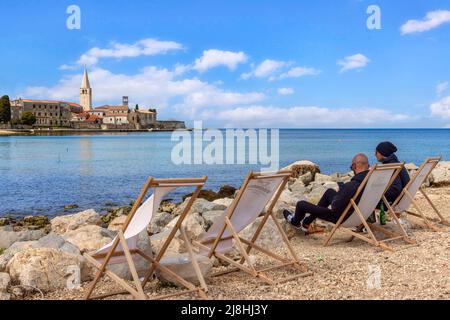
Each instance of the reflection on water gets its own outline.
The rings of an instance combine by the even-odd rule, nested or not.
[[[80,150],[81,166],[80,170],[81,176],[90,176],[92,173],[92,143],[91,139],[80,139]]]

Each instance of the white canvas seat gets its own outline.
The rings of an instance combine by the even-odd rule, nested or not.
[[[392,206],[395,213],[400,214],[404,212],[422,219],[429,228],[435,231],[440,231],[440,229],[434,226],[419,207],[414,198],[418,192],[421,192],[440,220],[437,222],[450,227],[450,224],[442,215],[433,203],[422,187],[428,177],[441,159],[441,157],[431,157],[426,159],[422,165],[418,169],[410,181],[405,187],[400,195],[393,204]],[[412,205],[416,209],[417,213],[409,210]]]
[[[210,257],[214,256],[231,264],[236,268],[219,274],[241,270],[261,279],[270,284],[286,281],[311,274],[304,265],[300,263],[285,233],[273,213],[273,208],[292,173],[288,171],[282,171],[275,173],[267,173],[263,174],[250,172],[235,199],[222,216],[216,219],[211,227],[201,241],[195,241],[194,245],[198,245],[200,254]],[[269,217],[272,218],[289,252],[290,259],[282,257],[265,248],[260,247],[255,243]],[[252,249],[262,252],[273,259],[281,262],[283,264],[261,270],[257,270],[254,263],[249,258],[249,254]],[[274,281],[266,275],[266,271],[289,266],[302,272],[292,277],[278,281]],[[269,206],[251,240],[240,237],[239,233],[256,220],[264,210],[269,203]],[[237,262],[224,255],[236,248],[241,256],[241,260]]]
[[[389,250],[393,249],[384,242],[398,239],[402,239],[409,243],[414,243],[408,237],[405,231],[384,195],[397,177],[403,167],[403,164],[388,164],[384,165],[376,165],[372,167],[363,181],[357,191],[333,228],[330,234],[323,245],[327,246],[330,242],[335,233],[339,228],[351,234],[352,238],[357,237],[374,245]],[[377,207],[381,200],[383,201],[387,209],[388,214],[393,218],[400,232],[399,234],[394,233],[386,230],[373,224],[369,225],[367,221]],[[369,238],[363,235],[355,232],[350,229],[364,225],[369,235]],[[390,237],[382,240],[378,240],[373,233],[372,230],[380,231]],[[353,211],[348,218],[344,221],[345,218],[352,209]]]
[[[146,183],[118,234],[111,242],[92,254],[84,254],[85,258],[98,269],[95,278],[88,288],[85,297],[87,299],[96,299],[127,292],[137,299],[147,299],[144,290],[146,284],[157,268],[171,275],[182,285],[187,288],[187,291],[178,293],[197,292],[201,298],[206,298],[206,285],[193,252],[189,250],[190,258],[202,287],[196,287],[160,263],[166,251],[177,232],[180,232],[187,247],[191,249],[190,242],[182,226],[184,220],[207,179],[207,177],[197,179],[157,179],[149,178]],[[140,233],[145,231],[151,220],[158,210],[163,199],[171,192],[181,187],[195,187],[196,189],[164,244],[155,258],[148,256],[138,248],[137,243]],[[114,292],[95,297],[91,297],[97,283],[105,274],[127,291]],[[135,289],[109,269],[108,265],[127,263],[133,278]],[[150,264],[149,270],[141,283],[133,259],[138,256],[145,258]],[[150,187],[154,189],[153,193],[147,200],[143,201]]]

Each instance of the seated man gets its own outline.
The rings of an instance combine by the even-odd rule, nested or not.
[[[369,162],[367,156],[363,154],[358,154],[353,158],[351,168],[355,174],[351,181],[341,186],[339,192],[337,192],[333,189],[328,189],[323,196],[317,206],[305,201],[297,202],[295,214],[293,214],[287,210],[284,210],[283,215],[288,222],[296,228],[302,230],[307,233],[312,233],[312,224],[315,219],[319,218],[328,222],[336,223],[350,202],[350,201],[365,178],[369,171]],[[347,217],[351,215],[352,211],[349,211]],[[309,214],[308,218],[305,214]]]
[[[395,153],[397,150],[396,146],[390,142],[381,142],[376,148],[375,155],[378,161],[383,164],[396,163],[400,163],[400,162]],[[399,175],[385,194],[386,198],[389,203],[393,203],[399,196],[410,180],[409,174],[405,168],[403,168]]]

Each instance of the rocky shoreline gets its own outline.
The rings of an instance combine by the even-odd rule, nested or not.
[[[129,213],[131,206],[117,207],[112,206],[107,215],[101,215],[92,209],[69,215],[56,217],[52,219],[42,216],[29,216],[22,219],[16,219],[9,217],[0,218],[0,300],[35,298],[46,298],[56,292],[67,291],[69,286],[74,291],[92,278],[94,270],[87,263],[81,254],[97,250],[113,239]],[[350,181],[352,173],[322,175],[318,165],[308,161],[298,161],[287,167],[293,171],[293,175],[275,207],[274,212],[290,238],[297,235],[295,231],[285,223],[281,213],[284,208],[293,210],[297,201],[302,200],[317,202],[328,187],[338,189],[338,183]],[[237,190],[225,185],[217,193],[206,189],[195,202],[185,222],[185,226],[188,236],[192,239],[198,239],[212,224],[215,218],[221,215],[232,202]],[[142,232],[139,238],[138,247],[147,254],[151,255],[159,250],[186,204],[190,195],[186,195],[183,202],[179,204],[168,201],[163,202],[146,231]],[[194,280],[194,272],[189,264],[180,264],[180,257],[186,256],[186,248],[180,236],[176,236],[168,250],[169,257],[164,262],[172,269],[182,273],[187,279]],[[433,172],[426,183],[426,187],[441,188],[450,185],[450,162],[441,162]],[[268,223],[258,240],[261,245],[277,250],[281,240],[275,231],[275,224]],[[201,269],[205,276],[209,275],[213,269],[222,268],[218,261],[200,258]],[[154,284],[162,288],[174,286],[174,281],[166,276],[158,273]],[[112,270],[123,278],[132,279],[126,265],[115,265]],[[260,223],[259,218],[242,232],[243,237],[249,236]],[[146,260],[136,262],[138,271],[141,275],[148,266]],[[412,173],[419,167],[409,163],[406,168]]]

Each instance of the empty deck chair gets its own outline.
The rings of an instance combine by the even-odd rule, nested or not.
[[[422,219],[429,228],[435,231],[439,231],[440,229],[434,226],[419,207],[414,198],[418,191],[421,192],[440,220],[437,222],[450,227],[450,223],[443,217],[424,190],[422,186],[423,184],[441,159],[441,157],[430,157],[425,160],[405,187],[400,195],[392,205],[394,211],[398,214],[405,212],[409,214]],[[416,212],[408,211],[411,205],[415,208]]]
[[[148,299],[143,289],[157,267],[163,272],[168,273],[187,289],[173,295],[179,295],[191,292],[197,292],[201,298],[207,298],[206,293],[207,288],[196,259],[192,252],[190,244],[182,225],[193,203],[198,196],[207,178],[203,177],[198,179],[148,179],[122,227],[113,241],[91,255],[85,254],[85,258],[98,270],[94,279],[86,290],[85,299],[97,299],[118,294],[129,293],[136,299]],[[180,187],[196,187],[194,193],[162,247],[159,253],[154,258],[147,255],[137,247],[137,241],[140,233],[145,230],[159,207],[161,202],[167,194]],[[171,242],[179,230],[186,244],[201,287],[196,287],[160,263]],[[93,292],[100,279],[106,275],[126,291],[113,292],[99,296],[92,297]],[[110,264],[127,263],[133,278],[134,287],[107,268]],[[140,256],[150,262],[150,267],[142,283],[135,268],[134,258]],[[143,203],[142,203],[150,187],[154,189],[153,194]]]
[[[384,165],[375,165],[371,169],[337,222],[334,226],[331,232],[325,241],[324,246],[329,244],[337,229],[341,229],[352,236],[351,240],[356,237],[365,241],[375,246],[380,247],[386,250],[392,250],[392,248],[385,243],[396,239],[402,239],[409,243],[414,243],[408,236],[396,215],[384,195],[385,193],[397,177],[403,167],[403,164],[386,164]],[[388,209],[388,214],[393,218],[399,230],[399,234],[387,230],[374,224],[370,224],[366,221],[377,207],[381,200]],[[368,236],[353,231],[351,228],[356,228],[362,224],[367,229]],[[373,230],[381,232],[389,237],[379,241],[374,235]],[[344,221],[350,211],[354,210],[348,218]]]
[[[198,246],[200,254],[210,257],[214,256],[219,259],[227,262],[236,268],[219,273],[223,274],[241,270],[270,284],[280,283],[311,274],[303,264],[301,264],[284,231],[273,213],[273,208],[291,175],[291,171],[281,171],[276,173],[259,174],[250,172],[233,202],[223,214],[213,224],[201,241],[193,241],[194,245]],[[290,258],[286,258],[274,253],[267,248],[263,248],[255,243],[270,216],[272,218],[288,250]],[[248,257],[252,249],[261,252],[273,259],[282,263],[259,271],[256,267],[254,262]],[[282,267],[290,267],[298,272],[295,276],[275,281],[266,274],[267,271],[274,270]],[[269,202],[269,206],[252,238],[248,240],[241,237],[239,233],[259,217]],[[235,261],[224,254],[236,248],[241,256],[241,261]]]

